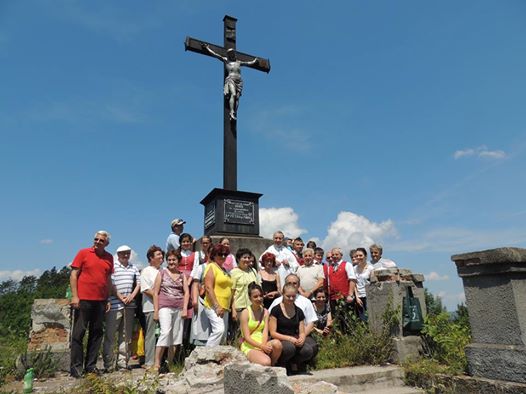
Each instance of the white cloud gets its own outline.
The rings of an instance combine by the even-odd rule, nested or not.
[[[22,270],[4,271],[0,271],[0,281],[3,281],[11,279],[16,281],[20,281],[24,276],[33,276],[38,277],[42,274],[42,270],[40,269],[34,269],[32,270],[28,270],[26,271]]]
[[[367,247],[372,244],[380,241],[385,238],[398,235],[393,220],[388,220],[378,223],[373,222],[366,217],[347,211],[341,211],[334,222],[330,224],[326,238],[322,241],[322,248],[327,249],[334,247],[339,247],[346,251],[356,247]]]
[[[456,159],[475,156],[480,158],[495,159],[503,159],[507,157],[507,155],[504,151],[500,150],[490,150],[484,145],[474,148],[467,148],[462,150],[458,150],[454,152],[453,157]]]
[[[444,306],[450,311],[452,311],[456,310],[457,305],[461,303],[465,303],[466,300],[464,291],[458,293],[452,292],[441,291],[437,294],[441,299],[442,301]]]
[[[434,271],[433,271],[428,274],[425,275],[425,279],[428,281],[444,281],[449,279],[449,276],[447,275],[441,275],[438,273]]]
[[[53,243],[54,241],[51,239],[43,239],[39,241],[40,244],[45,245],[49,245]]]
[[[298,223],[298,215],[291,207],[285,207],[283,208],[260,208],[259,212],[260,220],[260,233],[263,237],[272,238],[273,232],[280,230],[288,237],[297,237],[306,232],[306,230],[300,227]]]

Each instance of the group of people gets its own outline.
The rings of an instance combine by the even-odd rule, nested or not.
[[[129,368],[133,325],[137,315],[144,329],[144,367],[158,371],[167,352],[167,360],[173,360],[178,347],[184,343],[199,346],[216,346],[228,340],[234,344],[239,337],[240,349],[251,362],[267,366],[276,365],[286,367],[289,373],[303,370],[319,351],[316,336],[329,336],[335,321],[343,327],[350,311],[366,321],[367,301],[365,287],[373,270],[397,266],[392,260],[382,258],[382,248],[378,245],[370,246],[371,262],[367,260],[366,248],[351,249],[349,262],[344,261],[341,248],[334,248],[326,253],[311,240],[306,246],[300,237],[289,241],[280,230],[273,234],[273,244],[257,258],[250,249],[240,248],[233,255],[228,238],[221,239],[215,245],[209,236],[203,236],[197,243],[190,234],[183,232],[185,220],[176,219],[171,222],[172,232],[168,237],[165,250],[153,244],[147,251],[148,266],[140,270],[130,262],[131,248],[125,244],[116,249],[117,260],[106,250],[111,236],[107,231],[97,231],[92,247],[80,250],[71,265],[71,305],[74,310],[71,347],[71,375],[78,378],[84,373],[97,372],[96,363],[100,347],[103,342],[104,372],[120,368]],[[86,354],[83,349],[83,337],[89,331]],[[117,358],[114,353],[116,335],[118,344]],[[161,267],[166,260],[166,268]]]

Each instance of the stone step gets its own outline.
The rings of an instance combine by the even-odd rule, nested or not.
[[[366,392],[373,393],[383,389],[392,390],[396,388],[405,389],[413,389],[409,387],[405,387],[403,382],[404,372],[402,368],[398,366],[360,366],[346,368],[330,369],[314,371],[309,375],[296,375],[289,378],[292,384],[296,383],[305,384],[313,384],[319,381],[324,381],[336,385],[341,392],[351,393],[360,392]],[[407,391],[409,393],[423,391]],[[400,393],[405,393],[406,391],[400,391]]]
[[[361,391],[358,393],[365,394],[422,394],[426,391],[415,387],[403,386],[401,387],[379,388],[373,388],[369,390],[365,391]]]

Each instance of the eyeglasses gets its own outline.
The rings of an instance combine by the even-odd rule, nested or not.
[[[300,283],[296,282],[287,282],[286,284],[294,285],[298,285]]]
[[[167,262],[176,262],[179,260],[175,259],[167,259]]]

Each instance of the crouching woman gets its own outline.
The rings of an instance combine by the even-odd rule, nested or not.
[[[288,373],[293,373],[297,372],[299,367],[311,360],[315,356],[313,347],[305,344],[306,337],[305,330],[305,316],[302,310],[294,303],[298,292],[296,288],[293,284],[286,284],[283,288],[283,301],[272,309],[270,313],[269,324],[269,331],[272,338],[280,340],[282,345],[282,352],[279,361],[279,365],[286,367]]]
[[[242,311],[240,317],[240,323],[242,338],[241,350],[247,357],[250,362],[266,366],[272,366],[276,364],[281,354],[282,346],[279,340],[269,340],[268,330],[269,314],[267,310],[263,307],[263,291],[260,285],[253,282],[248,286],[248,293],[251,304],[252,305]]]

